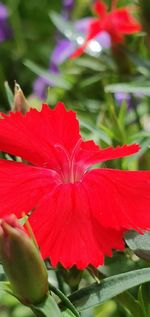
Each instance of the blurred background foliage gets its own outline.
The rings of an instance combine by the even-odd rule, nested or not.
[[[81,19],[92,15],[92,0],[78,0],[72,1],[72,7],[67,7],[66,2],[59,0],[52,1],[42,0],[23,1],[19,0],[0,0],[0,4],[5,5],[8,11],[7,24],[9,29],[6,38],[0,41],[0,105],[1,111],[7,111],[11,109],[13,100],[11,92],[14,88],[14,79],[19,83],[30,105],[37,108],[43,102],[47,101],[52,108],[58,100],[62,100],[68,108],[76,109],[80,123],[83,136],[94,140],[103,147],[114,145],[138,142],[143,147],[139,153],[131,157],[106,163],[108,167],[127,169],[150,169],[150,155],[149,151],[150,137],[150,36],[150,7],[149,0],[138,1],[118,0],[118,6],[134,5],[139,7],[136,14],[143,25],[143,30],[139,33],[126,37],[125,43],[120,47],[116,57],[112,52],[111,46],[107,49],[102,47],[99,53],[91,49],[77,59],[66,58],[57,65],[57,70],[53,71],[50,63],[56,44],[63,38],[68,37],[76,47],[80,36],[75,27],[74,23]],[[100,268],[100,272],[108,276],[149,266],[149,262],[138,257],[128,248],[125,253],[116,252],[112,258],[107,259],[104,267]],[[119,298],[108,302],[95,309],[83,313],[83,317],[129,317],[133,316],[120,304]],[[12,297],[8,295],[0,299],[0,317],[33,317],[30,309],[23,306]],[[54,279],[54,283],[69,284],[65,274],[59,268],[55,275],[50,269],[50,280]],[[88,272],[83,272],[78,287],[85,285],[94,280]],[[147,316],[150,316],[150,309],[147,298],[150,293],[150,285],[143,285],[142,290],[147,301]],[[39,75],[45,81],[39,88],[42,92],[42,96],[35,91],[34,83]],[[133,296],[138,297],[138,288],[131,291]],[[0,9],[0,35],[2,26]],[[111,1],[105,1],[111,8]]]

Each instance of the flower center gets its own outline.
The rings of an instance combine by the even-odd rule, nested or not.
[[[80,146],[82,142],[82,139],[80,138],[73,149],[71,154],[68,152],[64,146],[60,144],[56,144],[55,147],[59,152],[60,154],[60,151],[62,156],[63,154],[61,165],[61,172],[60,170],[61,178],[63,183],[74,183],[81,180],[82,174],[81,169],[79,172],[78,163],[76,159],[78,154],[80,150]]]

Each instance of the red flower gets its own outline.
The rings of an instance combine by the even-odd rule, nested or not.
[[[58,103],[54,110],[50,110],[47,105],[43,105],[41,113],[34,109],[24,115],[18,112],[7,115],[1,114],[0,127],[0,150],[20,157],[31,164],[27,164],[0,159],[0,217],[13,212],[20,218],[23,212],[28,213],[33,211],[29,219],[44,258],[50,256],[53,267],[59,262],[66,268],[76,265],[81,270],[89,264],[96,266],[103,264],[104,255],[112,255],[112,248],[119,249],[124,249],[122,237],[125,230],[132,228],[137,229],[150,229],[150,171],[123,171],[104,168],[92,168],[94,164],[130,155],[139,151],[139,145],[127,145],[102,149],[92,141],[83,141],[79,133],[79,124],[73,111],[66,111],[62,103]]]
[[[124,36],[126,35],[135,33],[140,31],[141,29],[141,24],[135,19],[131,13],[131,8],[128,6],[121,8],[112,8],[111,12],[107,12],[107,8],[106,4],[101,1],[97,0],[95,2],[93,7],[94,11],[98,16],[98,18],[94,18],[90,25],[89,29],[87,31],[87,36],[84,44],[72,54],[72,57],[76,57],[83,53],[89,42],[89,41],[93,39],[103,31],[104,31],[108,32],[111,38],[113,44],[114,43],[122,43],[124,40]]]

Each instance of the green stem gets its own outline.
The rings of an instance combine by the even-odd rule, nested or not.
[[[96,268],[91,265],[90,264],[87,268],[87,270],[97,283],[100,283],[101,279],[105,278],[106,276]]]
[[[125,144],[126,142],[126,135],[124,129],[120,124],[118,120],[116,112],[115,105],[113,102],[113,100],[110,94],[107,97],[106,101],[108,105],[108,109],[110,114],[110,117],[112,121],[114,124],[115,131],[119,132],[117,133],[119,137],[119,139],[121,143],[121,144]]]
[[[133,109],[135,114],[136,120],[137,123],[140,130],[143,130],[143,128],[140,121],[140,118],[137,108],[134,96],[131,97],[132,107]]]
[[[18,8],[20,0],[8,0],[8,6],[10,10],[10,18],[11,24],[13,31],[14,38],[16,42],[17,53],[19,57],[20,57],[24,56],[26,49],[26,44],[24,38],[24,36],[25,32],[24,32],[20,16]]]
[[[60,272],[56,270],[56,275],[59,288],[61,292],[65,294],[65,291],[62,279]]]
[[[51,284],[49,282],[49,290],[51,291],[58,296],[66,307],[71,310],[73,314],[77,317],[80,317],[80,314],[79,313],[69,299],[58,289]]]

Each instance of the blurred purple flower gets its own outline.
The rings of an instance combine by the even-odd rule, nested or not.
[[[0,20],[6,20],[8,17],[8,12],[6,6],[4,4],[0,3]]]
[[[74,21],[74,26],[77,31],[81,33],[81,35],[85,35],[87,33],[87,29],[88,29],[91,22],[92,22],[92,18],[88,17],[81,19],[75,22]]]
[[[4,4],[0,3],[0,42],[6,41],[5,40],[10,38],[12,36],[12,32],[10,26],[8,24],[8,12],[6,6]]]
[[[49,84],[49,80],[48,82],[45,78],[38,76],[40,77],[37,77],[33,84],[33,91],[34,95],[38,97],[39,99],[43,100],[45,97],[46,92],[46,88]]]
[[[70,41],[67,39],[61,39],[57,44],[54,49],[51,56],[50,66],[50,70],[52,70],[52,65],[54,68],[54,65],[57,66],[60,64],[61,64],[70,57],[74,50],[75,45]]]
[[[115,95],[114,93],[115,99],[119,106],[122,106],[122,103],[125,101],[127,105],[128,108],[132,107],[131,106],[131,97],[128,93],[122,92],[116,92]]]
[[[76,44],[72,42],[68,39],[63,39],[59,40],[51,56],[51,62],[57,66],[61,64],[71,56],[74,51],[76,47]],[[110,37],[108,33],[106,32],[101,32],[101,33],[96,39],[103,48],[109,48],[111,44]],[[80,20],[74,24],[75,27],[77,31],[81,33],[81,35],[85,35],[86,31],[86,25],[89,25],[90,21],[91,20],[86,18],[81,20]],[[51,63],[50,65],[50,70],[51,68]]]
[[[47,79],[44,77],[41,76],[37,77],[33,84],[33,91],[34,95],[38,97],[38,98],[42,100],[45,99],[45,98],[47,94],[47,88],[50,86],[54,86],[54,84],[53,80]],[[59,70],[56,64],[51,61],[51,63],[49,69],[54,75],[55,75],[59,74]]]
[[[61,13],[62,15],[65,19],[69,19],[74,6],[74,0],[63,0],[62,3],[63,7],[62,9],[62,13]]]
[[[102,48],[107,49],[109,49],[111,46],[111,38],[109,34],[105,31],[102,31],[96,38],[95,36],[95,40],[97,40],[102,47]]]
[[[143,93],[139,92],[140,93],[134,93],[133,95],[125,92],[116,92],[114,95],[115,99],[119,106],[121,106],[124,101],[126,102],[128,110],[129,109],[136,107],[139,104],[140,100],[144,97]]]
[[[69,10],[71,9],[72,10],[74,6],[74,0],[63,0],[63,4],[64,8],[68,9],[66,10],[70,9]]]

